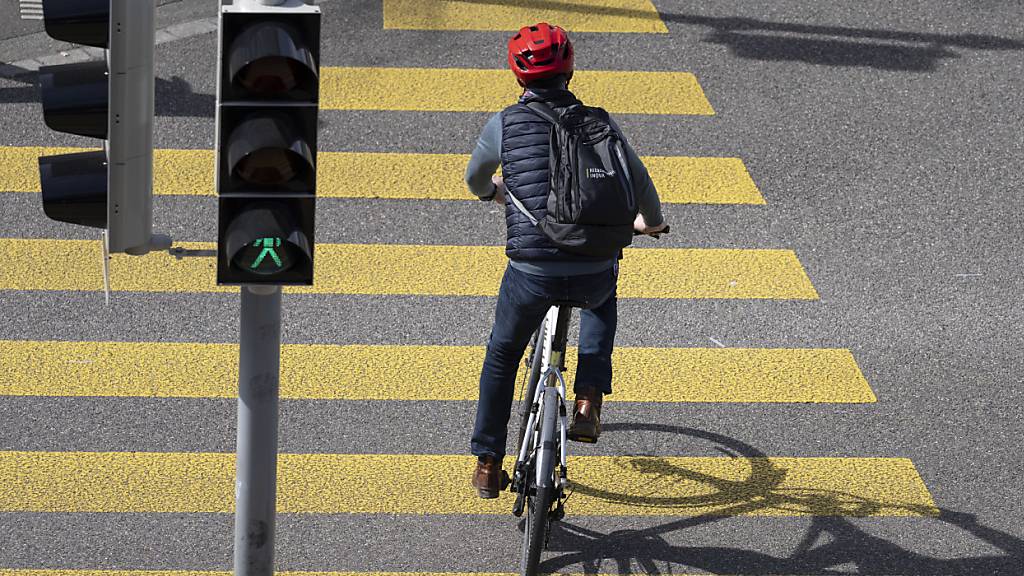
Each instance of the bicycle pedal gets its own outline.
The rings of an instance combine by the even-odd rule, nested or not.
[[[500,482],[500,486],[499,490],[502,491],[508,489],[512,482],[510,477],[507,471],[502,470],[502,476]]]

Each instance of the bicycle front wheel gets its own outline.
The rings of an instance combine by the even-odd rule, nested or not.
[[[527,516],[524,528],[521,567],[521,576],[534,576],[539,573],[538,568],[540,561],[541,554],[546,545],[549,522],[549,514],[554,488],[550,486],[538,487],[534,496],[529,498],[527,509]]]

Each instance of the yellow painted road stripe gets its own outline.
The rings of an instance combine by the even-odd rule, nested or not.
[[[317,244],[315,286],[288,288],[293,293],[396,295],[495,296],[507,261],[503,247],[335,244]],[[817,299],[817,294],[793,251],[781,250],[700,249],[630,249],[622,262],[618,296],[625,298],[804,299]],[[0,253],[8,256],[7,265],[0,267],[0,290],[48,290],[99,291],[103,289],[99,241],[0,239]],[[118,291],[159,292],[202,292],[237,291],[238,287],[217,287],[214,257],[177,257],[165,252],[139,257],[115,255],[111,263],[111,289]],[[175,246],[193,250],[215,251],[213,243],[182,243]]]
[[[555,2],[501,2],[490,0],[383,0],[384,29],[513,31],[536,22],[547,22],[561,26],[571,32],[644,33],[667,33],[668,29],[650,0],[559,0]]]
[[[509,70],[503,69],[326,67],[321,69],[321,88],[320,105],[322,109],[451,112],[496,112],[515,102],[522,90]],[[571,85],[573,92],[585,103],[603,108],[612,113],[656,115],[713,115],[714,111],[695,76],[688,72],[579,70],[574,75]]]
[[[936,514],[935,504],[910,459],[897,458],[575,457],[570,461],[570,478],[576,488],[568,514],[604,516],[683,516],[713,514],[768,516],[835,515],[868,516],[911,516]],[[200,453],[130,453],[0,452],[0,512],[233,512],[235,455]],[[279,460],[278,511],[288,513],[508,514],[511,497],[481,501],[467,483],[476,458],[450,455],[388,455],[282,454]]]
[[[321,152],[318,157],[318,196],[329,198],[371,198],[396,199],[476,200],[467,190],[463,177],[470,155],[453,154],[365,153]],[[763,205],[765,201],[741,159],[735,158],[651,156],[643,159],[664,203],[731,204],[750,204]],[[154,193],[160,195],[215,195],[213,176],[214,153],[209,150],[181,150],[161,149],[154,152]],[[85,149],[27,147],[22,148],[0,147],[0,192],[40,192],[37,157],[85,151]],[[433,175],[424,181],[424,174]]]
[[[876,399],[849,350],[833,349],[619,348],[614,352],[615,392],[607,400],[638,402],[774,402],[871,403]],[[228,344],[0,341],[0,396],[86,396],[228,398],[236,396],[238,347]],[[471,346],[284,345],[281,362],[281,397],[300,399],[471,401],[478,397],[476,384],[485,349]],[[567,370],[574,375],[575,351],[569,353]]]

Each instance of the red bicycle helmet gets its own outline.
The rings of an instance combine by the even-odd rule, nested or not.
[[[563,74],[570,78],[573,72],[574,54],[572,45],[564,29],[544,23],[521,28],[508,42],[508,62],[520,84],[524,86],[532,82]]]

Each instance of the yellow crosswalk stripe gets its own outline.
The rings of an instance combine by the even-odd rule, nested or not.
[[[762,516],[908,516],[937,515],[935,504],[911,460],[900,458],[793,458],[577,456],[570,461],[570,479],[575,487],[569,514],[576,516],[685,516],[711,514]],[[0,512],[130,512],[229,513],[234,509],[234,454],[186,453],[0,452]],[[278,509],[279,513],[508,514],[511,497],[481,501],[467,484],[475,457],[447,455],[394,455],[282,454],[279,460]]]
[[[503,2],[476,0],[383,0],[384,29],[513,31],[536,22],[547,22],[564,27],[570,32],[650,33],[668,33],[667,28],[650,0],[563,0],[541,3]]]
[[[315,286],[285,289],[295,293],[388,295],[495,296],[507,261],[502,247],[351,244],[317,244],[316,249],[316,271]],[[624,298],[809,299],[819,298],[793,250],[693,249],[630,249],[622,262],[618,294]],[[0,253],[8,255],[8,264],[0,268],[0,290],[48,290],[99,291],[103,289],[99,241],[68,240],[0,239]],[[180,256],[164,252],[138,257],[115,255],[111,263],[111,288],[118,291],[159,292],[206,292],[237,291],[238,287],[220,287],[215,284],[215,258]],[[213,243],[183,243],[175,245],[190,250],[215,251]]]
[[[849,350],[835,349],[619,348],[614,352],[615,392],[607,400],[637,402],[788,402],[871,403],[876,399]],[[86,396],[231,398],[237,396],[237,344],[0,341],[0,395],[35,396]],[[281,396],[290,399],[399,400],[471,401],[477,399],[477,381],[485,349],[473,346],[283,345],[281,361]],[[567,370],[574,374],[575,351],[569,351]]]
[[[476,200],[466,189],[463,177],[470,155],[448,154],[321,152],[318,156],[318,196],[326,198],[372,198],[395,199]],[[740,158],[648,156],[643,159],[664,203],[731,204],[763,205],[765,201]],[[214,155],[213,150],[183,150],[162,149],[154,151],[154,194],[215,196],[213,175]],[[0,192],[40,192],[37,157],[85,151],[85,149],[33,147],[0,147]]]
[[[501,69],[335,67],[321,68],[321,85],[320,105],[322,109],[349,110],[459,112],[496,112],[515,102],[522,91],[510,70]],[[572,79],[571,90],[585,103],[603,108],[611,113],[657,115],[713,115],[714,111],[693,73],[653,71],[610,71],[578,70]]]

